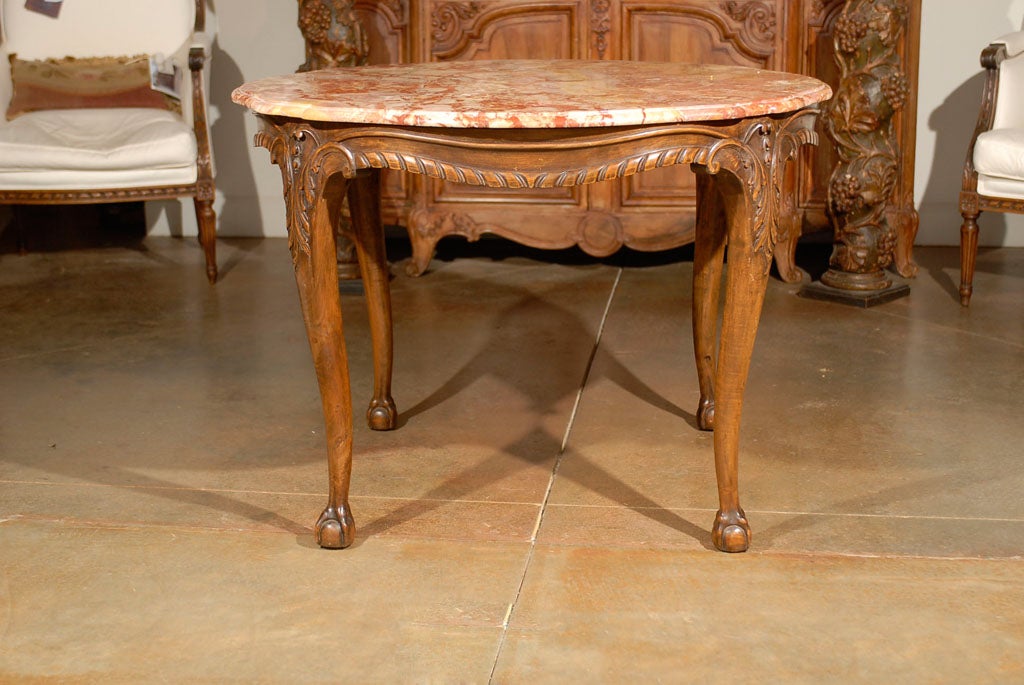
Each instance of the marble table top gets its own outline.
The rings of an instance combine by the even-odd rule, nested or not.
[[[258,113],[318,121],[452,128],[562,128],[619,126],[725,120],[793,111],[829,98],[832,90],[820,80],[800,75],[740,67],[627,61],[537,60],[495,60],[389,65],[342,68],[272,77],[244,84],[233,92],[232,100]]]

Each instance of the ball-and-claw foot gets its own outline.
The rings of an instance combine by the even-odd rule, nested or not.
[[[714,399],[701,397],[696,416],[698,428],[705,431],[713,431],[714,419],[715,404]]]
[[[428,267],[429,267],[430,259],[433,255],[431,250],[430,258],[424,260],[414,255],[405,266],[406,275],[410,277],[418,277],[425,273]]]
[[[725,552],[744,552],[749,548],[751,537],[750,527],[742,510],[726,513],[719,511],[716,516],[712,531],[714,545],[718,549]]]
[[[347,506],[337,508],[328,506],[319,518],[316,525],[316,539],[320,547],[330,549],[341,549],[350,546],[354,540],[355,532],[354,521]]]
[[[390,396],[382,399],[375,398],[371,402],[367,412],[367,419],[369,427],[373,430],[382,431],[391,430],[395,428],[397,424],[397,410],[394,401]]]

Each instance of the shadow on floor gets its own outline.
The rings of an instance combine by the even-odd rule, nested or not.
[[[11,254],[21,252],[50,252],[114,247],[142,249],[141,242],[146,236],[144,203],[139,202],[86,205],[61,205],[9,206],[10,219],[5,226],[0,226],[0,254]]]

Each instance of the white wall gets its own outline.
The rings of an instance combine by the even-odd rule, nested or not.
[[[990,40],[1020,27],[1024,13],[1024,0],[922,0],[922,16],[915,195],[921,218],[918,245],[959,244],[959,218],[957,203],[963,159],[978,112],[982,83],[979,53]],[[217,172],[219,231],[222,236],[284,236],[285,228],[280,176],[265,150],[252,147],[255,119],[230,101],[230,90],[245,81],[293,71],[304,59],[304,48],[296,22],[297,13],[295,0],[215,0],[219,22],[211,82],[214,111],[213,135]],[[1024,217],[986,212],[981,219],[981,244],[1024,246]],[[185,234],[196,233],[190,203],[149,203],[154,233],[168,233],[168,227],[183,225]]]

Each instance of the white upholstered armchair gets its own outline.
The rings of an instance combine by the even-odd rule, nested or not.
[[[0,0],[3,63],[0,67],[0,97],[6,116],[0,115],[0,204],[80,204],[193,197],[209,282],[216,281],[214,190],[211,148],[208,133],[204,68],[211,50],[213,17],[204,0],[65,0],[56,19],[27,9],[25,0]],[[171,63],[179,67],[179,98],[150,88],[150,58],[164,73],[172,73]]]
[[[963,172],[963,183],[959,201],[962,218],[961,233],[961,282],[959,291],[962,305],[968,306],[972,294],[974,267],[977,253],[978,235],[978,217],[982,211],[991,211],[1024,213],[1024,30],[1001,37],[993,42],[981,53],[981,63],[987,72],[978,122],[968,150]]]

